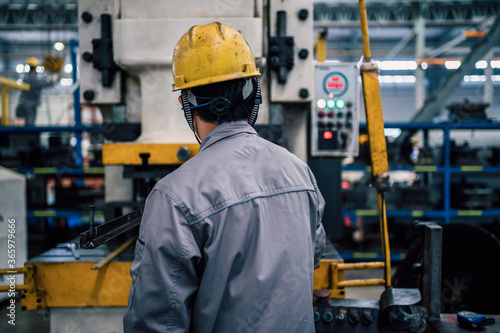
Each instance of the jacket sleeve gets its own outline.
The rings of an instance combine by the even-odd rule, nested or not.
[[[127,311],[124,317],[124,333],[132,332],[136,333],[147,332],[189,332],[192,305],[195,297],[198,284],[198,279],[196,273],[196,265],[200,257],[200,252],[187,221],[180,207],[170,196],[154,188],[147,199],[142,219],[134,256],[134,261],[131,267],[132,285],[130,292]]]
[[[314,183],[317,199],[317,211],[316,228],[314,264],[315,269],[319,267],[319,261],[324,255],[326,247],[326,234],[324,228],[322,224],[322,219],[325,205],[325,201],[316,183]]]

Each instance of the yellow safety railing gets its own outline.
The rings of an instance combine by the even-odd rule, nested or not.
[[[1,114],[2,116],[1,121],[1,125],[9,125],[9,90],[17,89],[18,90],[30,90],[30,85],[25,83],[19,82],[15,80],[4,77],[0,77],[0,86],[2,103],[1,106]]]

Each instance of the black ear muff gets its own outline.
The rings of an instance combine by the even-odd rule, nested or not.
[[[262,97],[260,85],[256,77],[254,77],[254,86],[256,90],[255,98],[254,102],[254,106],[252,110],[248,121],[249,125],[253,127],[255,125],[258,115],[259,107],[262,102]]]
[[[192,116],[191,109],[189,106],[189,102],[186,90],[182,90],[181,94],[182,108],[184,112],[186,120],[193,133],[195,133]]]

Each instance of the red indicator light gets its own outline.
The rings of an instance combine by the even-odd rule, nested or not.
[[[347,190],[351,189],[349,188],[351,187],[349,182],[347,181],[342,181],[341,184],[342,189]]]
[[[331,77],[330,81],[331,80],[333,82],[339,82],[340,81],[340,77]]]
[[[330,99],[334,97],[334,94],[333,93],[329,93],[329,95],[328,95]]]
[[[327,82],[326,87],[331,89],[334,88],[342,89],[346,86],[342,83],[328,83]]]
[[[333,135],[331,131],[325,131],[323,135],[324,139],[328,140],[331,139],[332,139]]]
[[[350,216],[346,215],[345,217],[344,215],[344,226],[348,228],[351,227],[352,227],[352,218]]]

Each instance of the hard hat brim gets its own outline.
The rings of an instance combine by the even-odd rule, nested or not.
[[[254,72],[248,73],[231,73],[213,77],[205,78],[185,83],[183,76],[176,77],[172,86],[172,91],[176,91],[186,89],[222,82],[234,80],[249,77],[262,75],[257,67]]]

